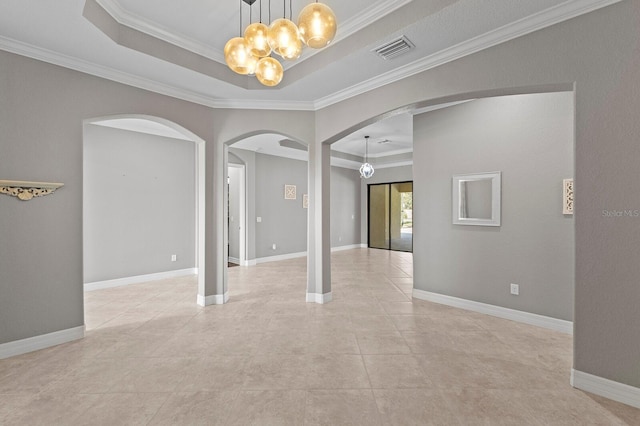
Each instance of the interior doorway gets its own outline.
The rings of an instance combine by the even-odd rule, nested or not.
[[[413,181],[395,183],[373,184],[368,185],[368,247],[373,248],[407,252],[413,252]]]
[[[245,183],[245,165],[229,163],[228,168],[228,212],[227,216],[228,236],[228,267],[246,265],[246,222],[246,206]]]

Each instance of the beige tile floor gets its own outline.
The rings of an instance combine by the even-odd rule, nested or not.
[[[333,302],[325,305],[305,304],[305,258],[250,267],[237,267],[229,269],[230,304],[203,308],[195,306],[196,282],[194,277],[160,281],[86,293],[85,300],[87,335],[83,340],[0,361],[0,425],[122,425],[127,424],[206,425],[413,425],[640,425],[640,410],[572,389],[569,384],[572,342],[570,336],[505,320],[411,299],[412,261],[411,254],[359,249],[333,254]]]

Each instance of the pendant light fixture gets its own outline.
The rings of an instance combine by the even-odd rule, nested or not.
[[[275,59],[271,57],[260,58],[257,64],[256,71],[256,76],[260,83],[266,86],[271,87],[278,85],[282,80],[284,72],[282,65]]]
[[[298,26],[302,39],[307,46],[316,49],[320,49],[325,47],[332,41],[335,36],[337,29],[336,17],[332,9],[317,1],[306,6],[301,12],[298,19]]]
[[[270,55],[275,53],[285,60],[296,60],[301,56],[304,45],[317,49],[322,48],[329,44],[334,37],[337,29],[336,16],[328,6],[317,2],[305,6],[298,17],[299,27],[291,20],[292,10],[292,0],[289,0],[289,18],[287,19],[286,6],[287,0],[283,0],[283,17],[275,20],[268,26],[262,22],[262,0],[240,0],[240,34],[245,36],[232,38],[226,44],[224,50],[225,61],[231,70],[239,74],[246,75],[256,74],[259,81],[266,86],[274,86],[280,83],[285,73],[282,64]],[[250,25],[242,33],[242,12],[243,2],[250,7]],[[251,7],[256,1],[260,1],[260,21],[252,24]],[[269,22],[271,19],[271,0],[269,0]]]
[[[361,178],[368,179],[372,177],[374,173],[374,169],[372,165],[368,163],[368,148],[369,136],[364,136],[365,138],[365,161],[361,166],[359,170],[361,177]]]
[[[245,37],[242,37],[242,0],[240,2],[240,34],[241,36],[230,39],[226,44],[224,48],[224,53],[225,61],[230,69],[239,74],[243,75],[254,74],[257,63],[257,58],[251,54],[250,46]]]

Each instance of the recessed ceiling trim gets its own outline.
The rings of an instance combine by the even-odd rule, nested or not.
[[[216,61],[225,64],[223,46],[213,48],[182,34],[178,34],[163,26],[128,11],[120,5],[117,0],[94,0],[119,23],[126,26],[182,48]],[[341,40],[346,38],[412,1],[412,0],[379,0],[362,13],[350,19],[340,23],[336,36],[332,42],[334,44]],[[320,52],[316,49],[305,49],[304,55],[296,62],[285,62],[285,71]]]
[[[399,149],[391,151],[387,151],[380,153],[373,154],[369,152],[368,157],[371,158],[382,158],[390,156],[404,154],[413,152],[413,148],[406,148],[402,149]],[[364,158],[363,152],[357,152],[349,150],[342,149],[332,148],[333,150],[344,153]]]
[[[117,0],[96,0],[97,3],[119,23],[126,26],[182,48],[189,51],[221,63],[225,65],[224,55],[222,49],[217,49],[213,48],[182,34],[179,34],[157,23],[148,20],[140,16],[127,11],[119,4]]]

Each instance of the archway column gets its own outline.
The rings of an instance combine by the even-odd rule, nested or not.
[[[227,303],[228,297],[225,275],[227,271],[225,266],[228,259],[228,255],[224,245],[226,231],[224,225],[227,212],[227,207],[225,202],[227,189],[226,178],[227,149],[225,145],[216,141],[209,141],[205,147],[206,168],[205,191],[205,225],[204,236],[205,242],[204,267],[204,278],[198,287],[197,303],[201,306]]]
[[[331,279],[331,251],[330,228],[330,168],[331,154],[330,145],[324,145],[317,140],[309,146],[309,196],[308,261],[308,280],[306,301],[314,303],[327,303],[332,300]]]

